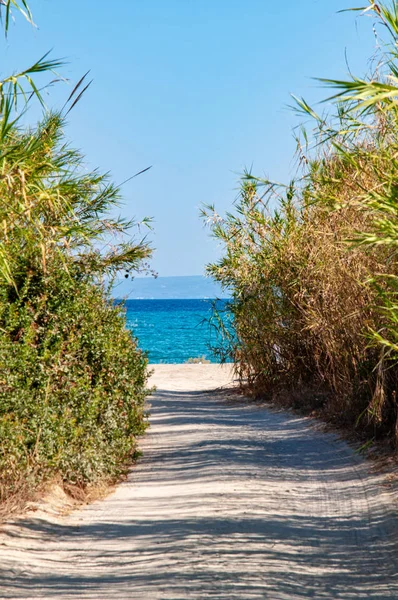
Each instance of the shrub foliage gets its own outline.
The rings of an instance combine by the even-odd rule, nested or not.
[[[152,252],[145,241],[135,241],[131,234],[134,223],[111,217],[120,200],[119,190],[102,173],[86,171],[82,155],[68,146],[63,133],[64,119],[61,113],[44,112],[43,120],[35,127],[20,128],[17,101],[24,103],[23,113],[32,97],[42,98],[32,78],[35,73],[53,70],[59,63],[42,59],[32,69],[0,82],[0,502],[27,486],[33,487],[55,475],[70,483],[84,485],[117,476],[136,450],[136,436],[142,434],[146,424],[144,408],[147,360],[126,328],[122,307],[114,306],[107,292],[106,283],[118,269],[137,269]],[[2,8],[7,29],[10,8],[20,9],[30,21],[31,15],[24,1],[7,0]],[[69,98],[69,107],[79,98],[79,84]]]
[[[144,403],[147,361],[126,329],[121,307],[114,307],[101,282],[104,276],[121,267],[136,267],[151,250],[143,243],[125,242],[104,251],[98,250],[100,239],[108,249],[110,232],[124,232],[128,224],[105,217],[104,212],[118,200],[118,191],[102,175],[81,171],[81,157],[62,143],[62,121],[58,115],[48,115],[36,129],[25,132],[12,128],[2,142],[0,190],[0,260],[0,466],[3,498],[26,478],[37,481],[56,472],[67,481],[85,483],[118,473],[135,448],[135,436],[144,431]]]

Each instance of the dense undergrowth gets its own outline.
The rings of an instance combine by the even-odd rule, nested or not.
[[[81,487],[118,476],[135,452],[137,435],[143,434],[146,424],[144,408],[147,360],[126,328],[122,307],[113,305],[104,282],[120,269],[136,269],[151,252],[146,242],[135,242],[131,234],[132,223],[109,216],[120,200],[119,191],[102,173],[87,171],[82,156],[65,142],[63,113],[44,110],[42,122],[30,128],[20,126],[17,102],[24,102],[23,113],[32,98],[42,100],[32,76],[52,71],[58,63],[43,59],[28,70],[1,82],[0,89],[0,503],[53,477]],[[72,92],[67,105],[68,111],[78,99],[84,80]],[[26,3],[7,0],[2,9],[23,7],[29,19]]]
[[[333,100],[334,110],[328,117],[320,116],[301,99],[296,99],[299,110],[313,119],[315,126],[312,143],[304,130],[298,139],[299,176],[286,188],[260,179],[248,173],[243,177],[241,192],[233,212],[222,218],[210,206],[203,212],[215,237],[222,241],[225,250],[221,260],[208,266],[209,274],[232,292],[229,310],[233,318],[234,336],[227,334],[227,355],[233,359],[238,374],[254,393],[293,399],[295,404],[322,410],[327,417],[375,438],[385,436],[398,443],[398,406],[396,398],[398,379],[398,55],[398,2],[388,4],[371,2],[366,10],[374,15],[393,41],[385,46],[376,70],[367,80],[353,78],[349,81],[323,81],[336,90]]]

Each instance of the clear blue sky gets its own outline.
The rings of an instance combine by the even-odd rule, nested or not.
[[[336,14],[338,10],[365,3],[360,0],[290,0],[275,2],[268,0],[121,0],[117,2],[86,0],[76,3],[52,0],[30,0],[38,30],[33,30],[18,19],[2,49],[2,73],[22,67],[53,47],[53,57],[66,57],[70,63],[61,72],[74,83],[90,68],[94,82],[84,99],[70,115],[67,137],[87,155],[87,165],[111,172],[114,180],[119,183],[142,168],[153,165],[153,169],[123,187],[126,202],[123,208],[124,216],[154,216],[155,231],[151,236],[156,250],[152,266],[163,276],[202,274],[205,264],[219,256],[216,242],[210,239],[198,216],[201,203],[215,203],[220,213],[230,209],[237,193],[238,177],[244,168],[252,166],[254,174],[285,182],[292,174],[294,145],[290,130],[298,121],[286,108],[291,91],[313,102],[327,95],[310,77],[347,77],[346,50],[351,70],[362,76],[375,44],[370,18],[355,19],[354,13]],[[61,106],[71,89],[60,85],[47,100],[49,105]]]

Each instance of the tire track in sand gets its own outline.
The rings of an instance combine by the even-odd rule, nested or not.
[[[308,598],[354,600],[398,598],[398,531],[393,499],[382,485],[382,476],[369,473],[368,467],[346,443],[320,431],[307,419],[226,398],[225,394],[211,391],[230,380],[229,370],[215,365],[158,365],[153,380],[159,388],[152,400],[152,425],[142,444],[145,457],[110,497],[62,518],[43,511],[6,525],[0,539],[0,598],[173,600],[201,599],[240,600],[252,599],[291,600]]]

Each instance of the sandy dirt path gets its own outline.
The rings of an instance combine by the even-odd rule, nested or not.
[[[230,381],[230,372],[215,365],[159,365],[152,380],[159,388],[152,402],[152,427],[143,442],[144,458],[112,495],[63,518],[40,511],[5,527],[0,537],[0,598],[176,600],[201,599],[243,600],[250,599],[291,600],[307,598],[357,600],[398,598],[398,530],[393,498],[382,484],[383,477],[369,472],[369,466],[333,435],[323,433],[309,420],[228,398],[228,394],[213,390]]]

